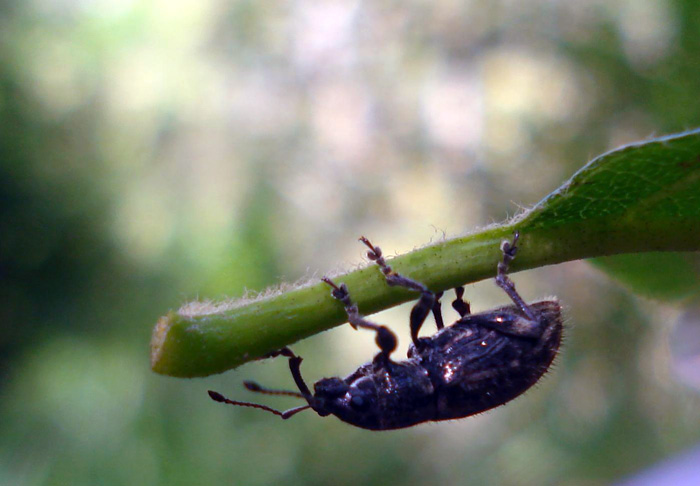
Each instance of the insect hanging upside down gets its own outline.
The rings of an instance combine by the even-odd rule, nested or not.
[[[374,246],[364,237],[359,239],[369,248],[368,257],[378,265],[388,285],[404,287],[421,293],[411,312],[410,323],[412,341],[406,361],[393,361],[390,356],[397,346],[397,338],[389,328],[366,320],[352,301],[345,283],[338,285],[328,278],[322,280],[331,287],[331,295],[343,304],[351,326],[375,331],[379,352],[371,362],[363,365],[346,378],[325,378],[315,383],[313,394],[301,376],[300,367],[302,360],[286,347],[269,355],[288,357],[291,374],[300,392],[267,389],[253,382],[243,383],[251,391],[273,395],[288,395],[304,399],[308,404],[282,412],[260,404],[230,400],[216,392],[208,391],[214,401],[266,410],[287,419],[299,412],[310,408],[321,416],[335,415],[344,422],[369,430],[386,430],[404,428],[428,421],[442,421],[470,416],[504,404],[523,393],[537,382],[550,366],[560,346],[562,331],[561,309],[557,300],[546,300],[528,304],[520,297],[507,273],[509,265],[516,255],[519,235],[516,231],[512,242],[504,241],[501,247],[503,260],[497,264],[496,284],[506,292],[514,304],[477,314],[471,314],[469,304],[463,300],[464,287],[456,288],[457,298],[451,305],[462,317],[450,326],[444,326],[441,312],[440,293],[435,294],[422,284],[393,271],[383,258],[380,248]],[[418,337],[419,330],[430,312],[434,315],[438,331],[430,337]]]

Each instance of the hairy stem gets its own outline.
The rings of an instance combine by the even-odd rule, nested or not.
[[[158,373],[183,377],[203,376],[225,371],[287,345],[345,322],[346,316],[341,304],[331,297],[328,286],[320,282],[224,310],[203,308],[199,313],[172,312],[161,318],[154,332],[152,343],[152,368]],[[521,233],[520,249],[510,271],[518,271],[577,259],[616,254],[649,251],[700,251],[700,233],[690,224],[681,226],[678,231],[667,232],[668,223],[663,222],[611,227],[603,222],[590,221],[587,225],[578,224],[544,230],[540,228],[528,230],[528,216],[514,223],[486,230],[463,237],[442,241],[389,260],[390,265],[397,271],[425,284],[435,292],[495,276],[502,240],[510,237],[517,228]],[[337,283],[345,282],[363,314],[370,314],[416,298],[415,292],[387,286],[378,267],[373,265],[333,278]]]

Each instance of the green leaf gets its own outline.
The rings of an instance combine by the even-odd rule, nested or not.
[[[616,279],[632,291],[645,297],[668,301],[677,301],[690,300],[700,292],[700,252],[686,253],[669,252],[663,253],[653,252],[649,253],[628,254],[595,258],[591,260],[592,264]]]
[[[576,173],[570,180],[531,209],[515,219],[463,237],[441,241],[389,260],[389,264],[397,271],[426,284],[435,292],[494,276],[500,256],[500,242],[520,230],[520,249],[511,269],[517,271],[578,259],[626,253],[700,250],[700,129],[624,147],[596,158]],[[161,318],[154,331],[151,346],[152,369],[159,373],[182,377],[203,376],[224,371],[262,356],[271,351],[345,322],[346,318],[342,305],[333,299],[326,284],[313,283],[249,300],[219,304],[190,304]],[[379,268],[370,266],[333,278],[338,282],[345,282],[362,313],[369,314],[415,298],[415,292],[387,286]]]

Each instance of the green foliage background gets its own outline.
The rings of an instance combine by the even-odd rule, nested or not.
[[[628,142],[699,126],[700,8],[694,1],[488,2],[293,2],[59,2],[0,2],[0,484],[366,484],[605,485],[684,449],[700,440],[698,376],[683,365],[699,353],[672,326],[682,308],[691,308],[699,273],[695,255],[664,256],[666,264],[618,260],[597,263],[624,277],[624,287],[582,261],[516,274],[515,281],[528,299],[556,293],[568,307],[569,325],[565,347],[556,368],[540,386],[507,407],[467,420],[377,435],[307,413],[286,422],[258,411],[217,406],[205,394],[211,388],[240,399],[251,398],[239,384],[245,377],[279,388],[292,385],[283,362],[251,363],[234,372],[205,379],[183,380],[157,376],[149,370],[148,347],[152,326],[163,311],[199,297],[215,299],[352,266],[362,258],[358,235],[365,234],[391,254],[502,219],[540,200],[594,155]],[[349,372],[374,353],[373,336],[340,328],[295,345],[308,380]],[[466,289],[477,311],[506,301],[490,281]],[[407,306],[373,316],[397,330],[407,344]],[[627,289],[676,301],[672,304],[637,297]],[[295,402],[271,399],[265,402],[282,408]]]

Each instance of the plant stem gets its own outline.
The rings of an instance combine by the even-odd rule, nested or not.
[[[650,251],[700,251],[700,233],[695,220],[680,225],[674,219],[672,232],[668,221],[643,221],[636,219],[626,224],[617,219],[614,225],[603,219],[579,222],[552,228],[531,227],[532,213],[516,221],[466,236],[439,242],[388,260],[393,269],[425,284],[433,291],[440,291],[495,276],[502,240],[510,238],[517,228],[521,233],[520,250],[512,265],[512,272],[578,259],[617,254]],[[346,315],[341,304],[332,298],[328,286],[320,282],[222,310],[202,308],[200,312],[172,311],[160,319],[153,333],[151,358],[153,370],[162,374],[184,377],[204,376],[225,371],[309,336],[346,322]],[[405,289],[389,287],[378,268],[373,265],[333,278],[337,283],[345,282],[363,314],[370,314],[416,298],[416,294]]]

